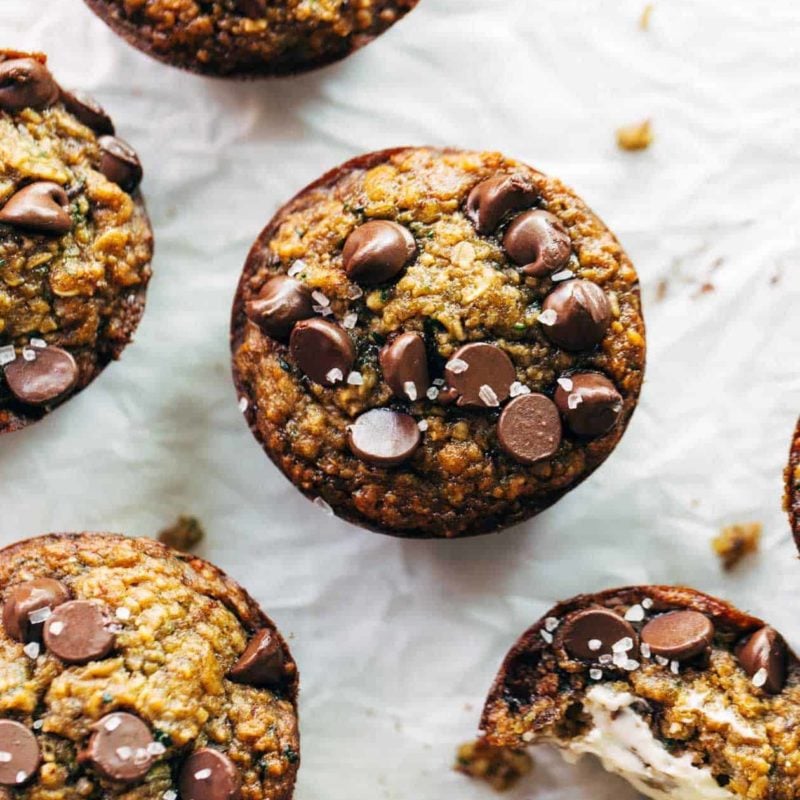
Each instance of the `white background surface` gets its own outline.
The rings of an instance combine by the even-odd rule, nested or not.
[[[800,647],[796,608],[800,571],[781,504],[781,471],[800,404],[800,241],[800,7],[795,0],[656,0],[649,33],[637,28],[644,0],[428,0],[376,43],[339,65],[298,79],[242,84],[198,78],[158,64],[122,43],[77,0],[1,0],[2,45],[45,50],[61,83],[94,92],[141,154],[157,249],[148,307],[134,346],[89,389],[38,426],[0,440],[0,542],[54,530],[110,530],[150,536],[182,512],[199,516],[210,534],[201,551],[251,590],[292,641],[302,674],[303,762],[297,800],[479,800],[492,791],[449,771],[455,746],[474,734],[483,697],[507,648],[555,599],[626,583],[682,582],[728,597],[745,609],[767,616]],[[228,314],[236,282],[250,244],[277,206],[325,170],[362,151],[402,144],[435,144],[498,149],[563,178],[606,220],[630,252],[642,278],[650,362],[641,405],[620,448],[597,474],[540,518],[498,536],[459,542],[404,542],[360,531],[324,515],[293,490],[262,453],[241,419],[229,376]],[[630,800],[636,794],[589,761],[574,769],[544,753],[534,776],[508,796],[513,800]],[[765,523],[763,552],[732,577],[722,573],[708,543],[723,524],[753,519]],[[647,153],[618,152],[614,129],[649,116],[657,141]]]

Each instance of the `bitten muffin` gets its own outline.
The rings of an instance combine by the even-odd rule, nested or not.
[[[418,0],[265,0],[136,0],[86,0],[87,5],[118,34],[132,45],[163,62],[192,71],[213,76],[250,78],[286,75],[314,69],[339,60],[375,39],[416,6]]]
[[[309,186],[277,213],[250,251],[233,307],[232,324],[233,374],[246,420],[274,462],[301,491],[356,524],[403,537],[454,537],[486,533],[530,517],[553,503],[605,460],[620,439],[638,399],[646,356],[637,274],[615,237],[575,194],[558,181],[499,154],[408,147],[369,154],[350,161]]]
[[[506,658],[489,695],[482,718],[482,730],[489,745],[517,748],[540,743],[555,744],[571,762],[586,752],[598,756],[606,769],[624,777],[642,794],[657,800],[731,800],[795,800],[800,792],[800,666],[778,631],[722,601],[687,588],[640,586],[580,596],[556,606],[520,638]]]
[[[81,93],[65,91],[54,81],[43,56],[0,50],[0,434],[22,428],[88,385],[112,359],[117,359],[133,335],[143,311],[153,249],[152,234],[138,186],[143,173],[138,157],[128,144],[115,136],[113,122],[96,102]]]
[[[40,800],[119,797],[131,800],[285,800],[292,796],[299,760],[296,697],[299,677],[285,641],[249,595],[213,565],[150,540],[100,534],[58,534],[27,540],[0,551],[0,589],[3,601],[0,646],[0,789],[4,796]]]
[[[785,471],[785,503],[796,544],[800,549],[800,420],[799,420],[791,443],[789,461]]]

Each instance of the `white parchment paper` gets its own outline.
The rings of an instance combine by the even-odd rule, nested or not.
[[[158,249],[148,307],[135,343],[91,388],[34,428],[0,439],[0,544],[52,530],[113,530],[147,537],[182,513],[199,515],[210,534],[200,551],[249,588],[289,636],[301,669],[303,757],[297,800],[479,800],[492,791],[450,771],[455,746],[473,735],[484,695],[507,648],[554,600],[619,584],[680,581],[729,598],[744,608],[766,616],[800,647],[797,607],[800,569],[781,507],[781,472],[800,405],[800,6],[793,0],[655,0],[649,32],[637,27],[645,0],[427,0],[380,40],[341,64],[298,79],[242,84],[199,78],[160,65],[122,43],[77,0],[0,0],[2,45],[45,50],[61,83],[95,93],[141,156]],[[643,279],[650,362],[641,404],[619,449],[596,475],[538,519],[498,536],[459,542],[403,542],[364,532],[326,516],[295,492],[265,457],[242,421],[229,377],[228,314],[247,248],[279,204],[327,169],[362,151],[403,144],[442,144],[503,150],[569,182],[619,235]],[[511,800],[630,800],[636,793],[589,761],[570,768],[545,751],[534,775],[510,794]],[[723,523],[758,520],[766,526],[762,553],[731,576],[723,574],[708,544]],[[618,125],[651,117],[657,142],[644,154],[620,153],[613,138]]]

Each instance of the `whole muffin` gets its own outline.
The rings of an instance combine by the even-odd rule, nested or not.
[[[89,384],[112,359],[117,359],[135,331],[143,311],[153,249],[152,234],[138,186],[143,170],[133,149],[114,135],[114,125],[100,106],[89,97],[61,89],[47,68],[45,56],[0,50],[0,434],[26,426]]]
[[[168,64],[203,74],[226,77],[267,77],[303,72],[337,61],[376,38],[416,6],[418,0],[262,0],[143,0],[132,3],[127,0],[86,0],[88,6],[117,33],[135,47]]]
[[[800,549],[800,419],[797,425],[791,444],[788,464],[785,471],[785,506],[789,515],[790,523],[796,544]]]
[[[572,191],[560,182],[499,154],[407,147],[369,154],[348,162],[305,189],[276,214],[255,243],[246,262],[233,307],[232,340],[234,378],[247,421],[273,461],[302,492],[354,523],[390,534],[413,537],[454,537],[486,533],[537,514],[590,474],[615,448],[637,403],[644,368],[645,344],[637,274],[615,237]]]
[[[6,796],[68,800],[93,797],[120,797],[135,800],[284,800],[292,796],[299,760],[296,698],[299,678],[285,641],[248,594],[213,565],[150,540],[102,534],[57,534],[24,541],[0,551],[0,589],[3,601],[0,640],[0,789]]]
[[[586,753],[598,756],[606,769],[624,777],[641,793],[656,800],[699,798],[706,800],[793,800],[800,796],[800,663],[776,629],[720,600],[687,588],[641,585],[581,596],[557,605],[523,635],[507,655],[489,695],[481,723],[487,745],[518,749],[542,743],[558,746],[569,762]]]

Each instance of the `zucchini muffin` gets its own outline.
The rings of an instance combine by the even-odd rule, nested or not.
[[[86,0],[88,6],[118,34],[132,45],[163,62],[199,73],[224,77],[267,77],[297,73],[317,68],[339,60],[375,39],[416,6],[418,0],[221,0]]]
[[[785,503],[796,544],[800,549],[800,419],[797,425],[791,444],[789,462],[785,471]]]
[[[299,678],[285,641],[249,595],[213,565],[150,540],[100,534],[58,534],[27,540],[0,551],[0,589],[3,603],[0,642],[0,786],[4,797],[31,800],[72,800],[119,797],[130,800],[286,800],[292,796],[299,760],[296,698]]]
[[[642,586],[580,596],[558,605],[524,634],[508,654],[491,691],[483,713],[482,731],[489,746],[519,748],[541,743],[555,744],[570,762],[587,752],[599,757],[606,769],[624,777],[643,795],[660,800],[731,800],[793,800],[800,795],[800,664],[778,631],[722,601],[687,588]]]
[[[490,532],[537,514],[589,475],[613,451],[634,411],[643,378],[645,344],[637,274],[615,237],[573,192],[561,183],[501,154],[407,147],[369,154],[348,162],[305,189],[276,214],[255,243],[246,262],[233,307],[232,336],[234,378],[247,421],[273,461],[304,494],[356,524],[395,535],[413,537],[457,537]]]
[[[0,50],[0,434],[22,428],[88,385],[112,359],[117,359],[135,331],[143,311],[153,249],[152,234],[138,186],[143,175],[139,159],[129,145],[115,136],[113,122],[98,104],[84,94],[62,90],[49,72],[43,55]]]

